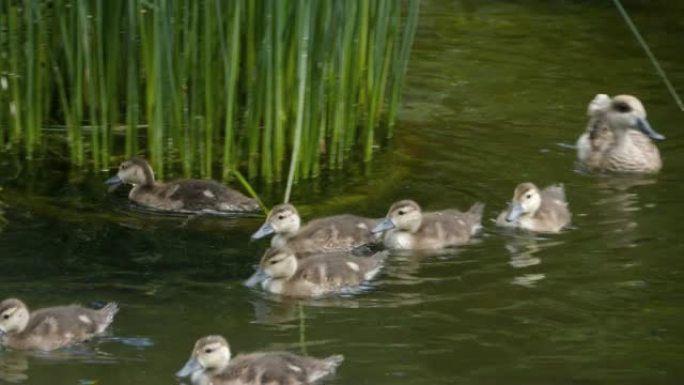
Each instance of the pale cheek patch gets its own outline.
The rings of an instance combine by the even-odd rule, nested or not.
[[[354,271],[357,272],[359,271],[359,265],[353,262],[346,262],[347,266]]]
[[[204,190],[203,193],[204,196],[208,198],[212,198],[211,199],[215,198],[215,196],[212,192],[208,190]]]
[[[79,315],[78,318],[80,321],[86,324],[92,324],[92,321],[88,316],[84,315]]]

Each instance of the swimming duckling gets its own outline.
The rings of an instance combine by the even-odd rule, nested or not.
[[[18,299],[10,298],[0,303],[0,345],[21,350],[31,349],[48,351],[83,342],[103,332],[112,322],[119,309],[116,303],[110,303],[98,310],[86,308],[78,305],[72,305],[44,308],[30,313],[26,305]]]
[[[349,251],[359,246],[373,242],[377,239],[370,230],[375,224],[377,220],[346,214],[316,219],[309,222],[301,228],[301,220],[297,210],[291,203],[275,205],[271,210],[265,222],[252,236],[252,240],[260,239],[270,234],[275,233],[271,241],[272,248],[286,246],[295,252],[299,258],[317,253],[336,251]]]
[[[629,95],[618,95],[611,99],[608,95],[598,94],[589,105],[588,110],[589,120],[587,128],[577,141],[577,154],[579,162],[592,172],[656,173],[663,167],[658,148],[651,140],[665,140],[664,136],[654,131],[646,119],[646,112],[641,102],[636,97]]]
[[[549,186],[540,191],[534,184],[528,182],[519,184],[515,189],[512,201],[508,209],[500,213],[497,219],[497,225],[508,227],[517,227],[533,231],[542,232],[559,232],[570,223],[571,217],[565,195],[564,188],[562,185],[555,185]]]
[[[256,272],[245,282],[246,286],[253,287],[260,283],[263,289],[274,294],[295,297],[317,297],[358,287],[365,281],[372,279],[381,269],[387,252],[376,253],[368,257],[357,257],[345,252],[327,253],[314,255],[298,260],[294,251],[286,247],[268,249],[261,260]]]
[[[218,212],[248,212],[260,210],[259,205],[256,200],[247,197],[239,192],[212,180],[186,179],[164,183],[155,181],[154,172],[147,161],[139,157],[135,157],[123,162],[120,166],[117,174],[109,179],[104,183],[117,187],[124,183],[134,185],[129,194],[129,199],[142,205],[161,210],[187,212],[213,211]]]
[[[326,376],[333,374],[345,358],[341,355],[335,355],[322,359],[300,356],[287,352],[259,352],[231,357],[230,347],[225,339],[218,335],[211,335],[199,339],[195,344],[190,358],[181,370],[175,374],[179,377],[191,377],[192,385],[301,385],[313,383]]]
[[[481,228],[481,220],[484,207],[483,203],[475,203],[466,213],[455,209],[450,209],[434,212],[422,213],[420,206],[413,200],[403,200],[395,203],[390,207],[385,220],[377,225],[372,231],[376,233],[385,232],[383,239],[385,246],[391,249],[408,250],[433,250],[462,245],[468,243],[473,235]]]

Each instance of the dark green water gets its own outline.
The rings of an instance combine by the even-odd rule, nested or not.
[[[684,165],[682,115],[609,1],[424,1],[397,138],[366,167],[357,167],[296,187],[294,199],[307,218],[347,211],[369,216],[382,216],[392,201],[410,196],[427,208],[466,207],[478,199],[487,203],[485,230],[480,243],[443,255],[395,256],[369,291],[353,297],[307,302],[300,308],[296,303],[276,300],[240,286],[266,244],[247,241],[262,219],[178,218],[152,216],[134,209],[126,202],[124,190],[108,196],[102,182],[110,173],[83,173],[52,157],[32,164],[17,162],[12,154],[0,155],[0,200],[5,203],[6,224],[0,224],[0,297],[19,296],[35,307],[110,299],[123,305],[111,335],[83,349],[37,355],[0,351],[0,383],[18,379],[30,384],[169,384],[187,357],[195,338],[212,332],[226,335],[236,353],[264,349],[287,349],[316,355],[342,353],[348,358],[330,384],[679,384],[684,375],[684,290],[681,228],[684,217]],[[645,102],[651,124],[669,139],[660,145],[665,167],[657,177],[590,177],[575,172],[573,144],[584,127],[586,104],[599,92],[636,94]],[[540,184],[565,182],[574,217],[573,229],[557,236],[538,236],[497,230],[490,221],[505,205],[516,183],[529,180]],[[674,2],[632,1],[627,6],[675,84],[684,87],[684,7]],[[281,194],[278,186],[266,195],[273,204]]]

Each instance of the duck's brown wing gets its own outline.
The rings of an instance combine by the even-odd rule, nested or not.
[[[312,285],[326,288],[331,290],[342,287],[358,285],[376,273],[381,267],[386,254],[385,252],[377,253],[370,257],[353,257],[349,253],[339,252],[337,253],[329,253],[314,255],[300,261],[298,270],[292,278],[292,282],[306,282]]]
[[[246,197],[241,193],[215,181],[209,180],[187,179],[164,184],[165,191],[169,199],[182,202],[182,210],[196,211],[205,210],[228,211],[254,211],[259,209],[258,203],[253,199]]]
[[[308,223],[293,237],[288,242],[288,247],[292,248],[299,256],[306,254],[310,254],[335,251],[349,251],[361,245],[373,242],[374,238],[371,230],[375,224],[375,220],[358,216],[347,214],[313,220]]]
[[[222,372],[217,374],[211,378],[211,383],[216,385],[229,384],[269,385],[277,384],[298,385],[303,385],[308,383],[309,372],[311,372],[313,359],[299,356],[286,352],[266,352],[262,353],[254,353],[243,355],[239,355],[231,360],[229,365]]]

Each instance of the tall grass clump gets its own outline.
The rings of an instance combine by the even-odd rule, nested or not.
[[[132,0],[126,1],[104,0],[12,0],[0,2],[0,145],[24,151],[29,158],[41,150],[46,127],[57,128],[67,141],[71,162],[98,168],[110,166],[114,157],[145,153],[161,174],[165,165],[178,164],[185,174],[229,177],[238,168],[246,170],[248,178],[262,177],[266,182],[281,181],[290,173],[294,180],[318,176],[323,168],[339,168],[351,157],[368,160],[379,137],[391,137],[418,16],[419,0],[329,1],[307,0]]]

